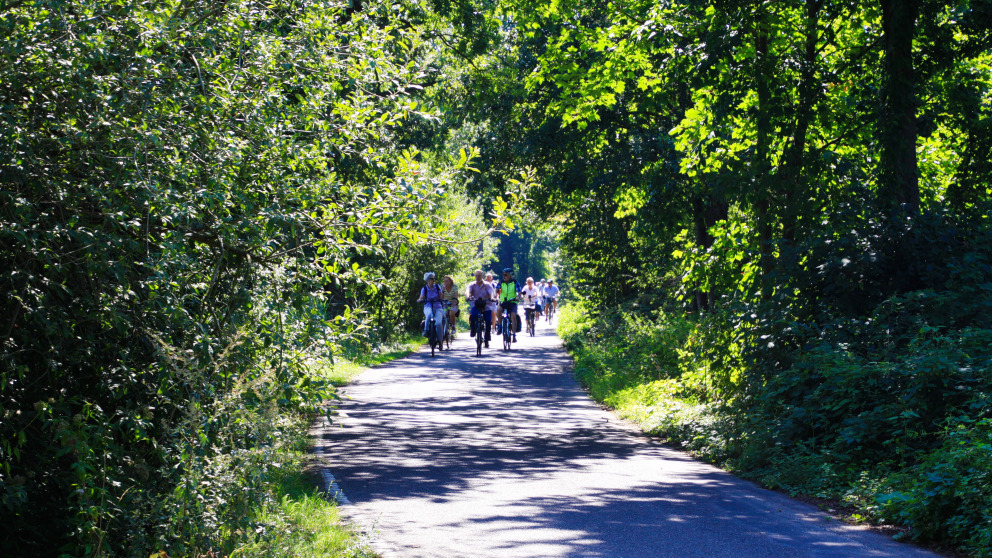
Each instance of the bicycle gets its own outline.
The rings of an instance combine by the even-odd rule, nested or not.
[[[444,346],[445,340],[449,326],[447,313],[446,310],[442,316],[441,326],[436,330],[437,340],[437,344],[439,352],[444,350]],[[450,343],[449,348],[450,350]]]
[[[525,303],[524,307],[525,311],[525,316],[527,332],[530,336],[535,336],[536,319],[536,308],[533,302],[529,303]]]
[[[512,337],[513,321],[508,311],[504,311],[501,323],[501,330],[503,341],[503,349],[506,351],[510,351],[512,346]]]
[[[428,340],[431,350],[431,356],[435,357],[435,348],[438,347],[440,351],[441,340],[438,337],[436,323],[433,317],[431,317],[427,325]]]
[[[557,302],[557,298],[549,298],[547,302],[546,311],[546,321],[550,323],[554,316],[556,310]]]
[[[475,337],[476,345],[476,356],[481,356],[485,336],[488,331],[488,326],[485,319],[484,309],[480,310],[476,308],[470,314],[470,327],[471,335]],[[474,306],[476,299],[470,299]]]
[[[449,322],[448,316],[451,305],[450,301],[443,304],[444,313],[442,330],[443,332],[442,340],[446,350],[451,350],[451,344],[454,339],[454,324]]]

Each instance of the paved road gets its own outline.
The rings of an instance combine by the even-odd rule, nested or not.
[[[509,354],[490,348],[479,358],[463,332],[450,353],[433,358],[425,351],[365,373],[347,389],[338,424],[318,430],[318,449],[349,503],[341,510],[372,535],[375,547],[385,558],[400,557],[861,557],[933,556],[878,534],[843,525],[813,508],[739,479],[642,436],[593,403],[571,376],[569,359],[551,329],[543,326],[534,338],[522,337]]]

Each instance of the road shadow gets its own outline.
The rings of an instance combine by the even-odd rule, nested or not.
[[[497,472],[506,476],[529,476],[570,466],[575,462],[594,458],[623,459],[644,446],[645,441],[620,430],[599,428],[602,418],[569,373],[570,360],[562,351],[527,345],[522,338],[510,352],[490,349],[483,358],[475,357],[464,340],[444,356],[432,358],[429,353],[419,352],[363,378],[358,389],[344,390],[352,398],[341,403],[339,425],[323,431],[323,450],[334,459],[334,472],[350,500],[421,496],[442,499],[465,488],[465,483],[482,473]],[[416,390],[418,383],[430,383],[430,389]],[[444,365],[425,373],[425,366]],[[364,398],[367,393],[377,394],[375,398]]]
[[[928,555],[908,545],[899,545],[875,534],[850,531],[816,510],[702,463],[637,433],[595,405],[571,375],[571,361],[549,328],[539,328],[535,338],[521,336],[511,352],[492,348],[476,358],[474,342],[464,333],[450,352],[432,358],[425,350],[365,374],[348,389],[336,424],[321,431],[319,445],[346,496],[361,509],[392,510],[391,522],[382,526],[385,536],[408,542],[401,556],[792,556],[815,557]],[[456,540],[477,550],[462,553],[444,545]],[[431,513],[437,516],[422,525],[417,516]]]

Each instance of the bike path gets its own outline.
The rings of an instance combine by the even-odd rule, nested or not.
[[[367,533],[383,557],[923,557],[931,553],[834,520],[816,508],[759,487],[649,439],[595,404],[572,377],[570,359],[552,330],[542,322],[535,338],[522,335],[509,353],[500,350],[498,339],[477,358],[473,341],[462,331],[452,350],[432,358],[428,349],[365,373],[347,388],[336,423],[317,430],[317,449],[349,503],[340,510]]]

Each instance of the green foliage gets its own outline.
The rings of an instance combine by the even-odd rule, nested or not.
[[[232,533],[230,538],[237,543],[231,546],[230,556],[340,558],[371,558],[375,556],[362,539],[340,516],[337,505],[316,488],[317,469],[323,464],[308,453],[311,448],[308,432],[310,423],[309,416],[301,416],[296,429],[286,434],[289,442],[283,450],[275,454],[264,484],[255,488],[263,496],[245,514],[253,519],[249,525],[243,526],[227,523],[221,525],[221,530],[242,530],[241,534]]]
[[[519,104],[507,111],[503,150],[540,171],[539,210],[561,224],[561,248],[579,304],[563,313],[563,332],[577,360],[577,372],[595,396],[664,438],[705,457],[786,490],[849,500],[864,516],[906,523],[921,540],[947,536],[947,542],[981,548],[966,531],[984,534],[987,517],[964,510],[951,521],[933,486],[908,481],[914,471],[968,466],[966,446],[980,447],[984,402],[989,389],[990,268],[988,124],[990,101],[988,1],[958,4],[920,3],[906,19],[891,4],[784,2],[775,3],[601,2],[509,0],[501,8],[516,23],[507,67],[525,86],[506,90]],[[968,499],[963,508],[979,510],[988,494],[978,477],[974,500],[948,479],[947,498]],[[874,498],[898,479],[906,491],[880,509]],[[652,345],[663,338],[674,347],[675,360],[654,361]],[[957,451],[945,443],[949,420],[964,426]],[[646,298],[661,301],[662,313],[631,305]]]
[[[575,376],[587,387],[594,398],[617,410],[622,417],[635,421],[646,431],[691,450],[713,457],[727,443],[726,428],[717,409],[724,407],[714,399],[715,391],[705,372],[712,363],[685,349],[694,337],[699,337],[704,326],[695,320],[662,310],[650,310],[650,305],[627,305],[592,315],[588,304],[571,303],[560,311],[558,331],[576,361]]]
[[[992,385],[992,326],[986,309],[992,300],[989,234],[983,230],[965,229],[953,217],[925,215],[911,223],[879,223],[802,248],[812,261],[827,262],[781,278],[795,294],[763,302],[752,296],[728,297],[725,306],[698,315],[652,310],[637,316],[631,304],[595,312],[591,306],[570,305],[562,314],[561,332],[577,361],[576,373],[595,397],[662,438],[764,484],[786,491],[847,502],[863,520],[892,522],[907,527],[909,536],[987,553],[989,496],[988,406]]]
[[[754,237],[753,228],[742,220],[735,219],[719,222],[708,230],[713,242],[709,247],[702,246],[689,236],[689,230],[683,230],[675,239],[682,246],[671,254],[680,266],[674,272],[678,274],[683,296],[690,297],[693,290],[707,291],[714,299],[739,300],[750,300],[754,295],[753,288],[758,272],[758,250],[751,245]]]
[[[41,0],[3,4],[0,16],[0,270],[0,523],[0,555],[143,556],[162,550],[175,557],[229,552],[260,525],[256,513],[275,462],[299,416],[317,411],[332,392],[317,364],[347,342],[386,329],[396,316],[366,312],[366,301],[391,285],[381,262],[397,252],[399,266],[411,264],[418,247],[428,244],[441,255],[452,242],[472,240],[473,250],[458,253],[457,266],[472,260],[478,238],[505,226],[527,199],[511,189],[488,217],[460,193],[479,153],[469,146],[453,156],[431,152],[421,133],[438,123],[440,113],[423,94],[435,46],[401,5],[372,1],[357,9],[319,0],[108,2]]]
[[[913,538],[957,542],[977,556],[989,556],[992,551],[992,477],[992,462],[989,457],[992,447],[992,422],[987,418],[976,421],[961,417],[949,421],[941,435],[941,444],[927,452],[915,465],[893,476],[882,487],[876,499],[880,516],[891,521],[910,526]]]

